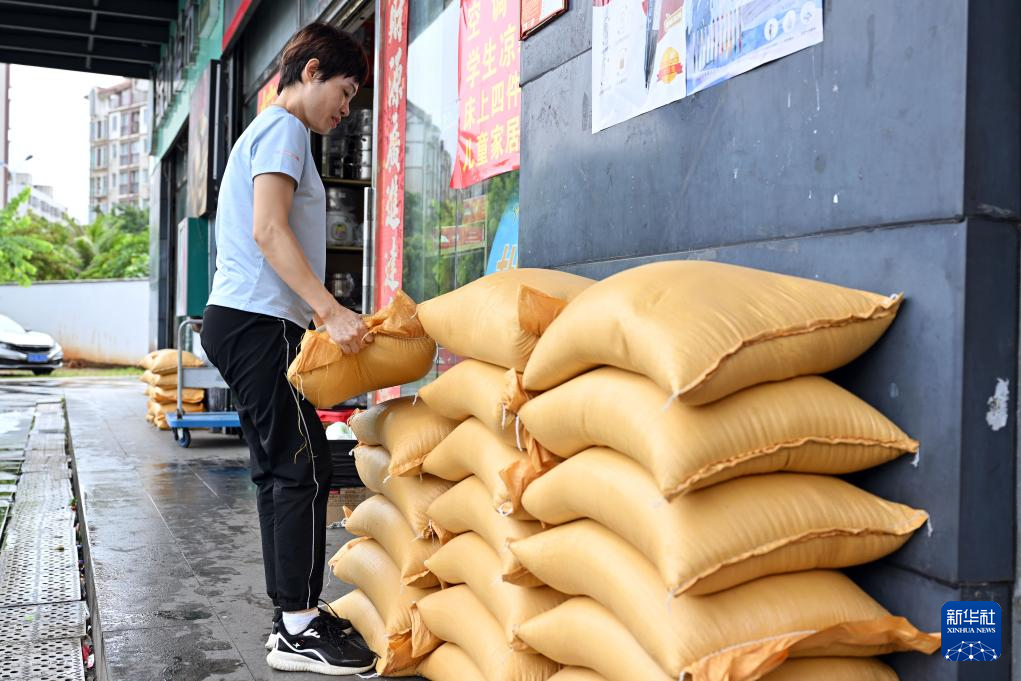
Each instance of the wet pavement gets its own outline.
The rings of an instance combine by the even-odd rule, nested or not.
[[[178,447],[169,432],[157,431],[144,421],[146,407],[142,384],[130,379],[73,379],[53,380],[0,381],[0,413],[55,396],[66,397],[71,439],[88,523],[107,676],[111,681],[239,679],[247,681],[267,679],[299,681],[327,678],[319,675],[275,672],[267,668],[263,645],[270,628],[272,606],[265,594],[254,488],[249,479],[247,447],[237,438],[197,430],[188,449]],[[11,423],[0,422],[0,448],[13,445],[29,424],[9,416]],[[350,589],[327,572],[324,599],[336,599]],[[328,530],[328,557],[351,537],[342,530]]]

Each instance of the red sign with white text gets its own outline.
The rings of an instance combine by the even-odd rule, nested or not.
[[[450,187],[462,189],[499,174],[520,168],[520,0],[462,0],[459,34],[459,67],[458,76],[459,110],[458,152]]]

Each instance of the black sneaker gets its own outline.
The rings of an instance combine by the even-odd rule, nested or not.
[[[275,644],[279,629],[282,628],[282,608],[274,606],[274,610],[271,631],[264,646],[267,650],[271,650]]]
[[[350,621],[340,616],[327,601],[320,599],[319,614],[324,617],[323,621],[332,629],[340,634],[341,636],[348,635],[354,632],[354,627]]]
[[[311,672],[337,676],[357,674],[371,670],[375,666],[376,656],[343,637],[336,636],[332,623],[323,622],[324,617],[320,615],[315,618],[305,630],[296,635],[290,634],[282,624],[278,628],[278,632],[274,648],[267,656],[267,663],[273,670]]]

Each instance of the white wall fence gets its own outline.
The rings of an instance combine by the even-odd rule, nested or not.
[[[66,358],[108,364],[132,365],[149,351],[149,279],[144,279],[120,280],[40,282],[27,287],[10,284],[0,285],[0,313],[33,330],[48,333],[63,346]]]

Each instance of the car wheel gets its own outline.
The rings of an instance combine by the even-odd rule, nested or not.
[[[49,375],[53,373],[54,369],[52,368],[40,368],[38,369],[32,369],[33,375]]]

